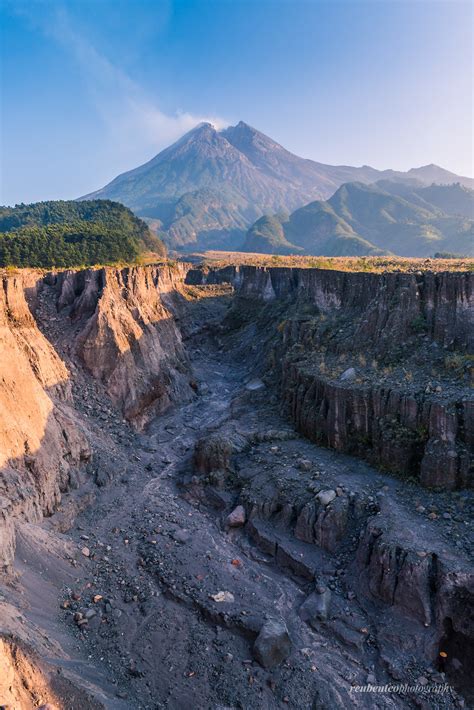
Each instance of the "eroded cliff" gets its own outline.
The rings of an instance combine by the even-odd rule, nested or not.
[[[2,529],[0,551],[3,566],[8,567],[14,557],[14,519],[33,521],[56,510],[63,492],[79,485],[76,473],[93,457],[89,442],[93,434],[86,416],[72,402],[71,387],[82,367],[102,384],[112,402],[134,426],[141,427],[155,414],[163,412],[171,403],[188,399],[194,394],[190,386],[189,366],[175,318],[185,271],[184,267],[141,268],[69,271],[44,275],[31,270],[2,276],[0,295],[0,452],[2,511]]]
[[[47,280],[57,292],[57,305],[60,316],[68,318],[74,328],[74,352],[90,373],[105,384],[114,403],[122,410],[125,417],[140,428],[152,417],[164,411],[170,404],[193,396],[189,384],[189,366],[176,320],[180,299],[179,290],[183,283],[187,268],[183,265],[157,267],[91,270],[76,272],[63,272]]]
[[[395,473],[417,477],[426,486],[453,488],[472,485],[474,434],[474,400],[472,393],[474,358],[474,273],[349,273],[309,269],[244,267],[216,274],[213,278],[231,278],[238,289],[236,311],[255,312],[255,305],[266,306],[260,320],[262,332],[268,340],[268,362],[279,382],[282,402],[300,431],[315,442],[358,456]],[[273,341],[268,322],[273,322]]]

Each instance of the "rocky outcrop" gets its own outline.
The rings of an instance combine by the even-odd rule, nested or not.
[[[229,265],[221,268],[212,268],[204,266],[189,269],[186,275],[186,284],[193,285],[211,285],[228,283],[237,288],[240,283],[240,266]]]
[[[474,599],[474,576],[469,569],[467,561],[456,560],[442,547],[425,538],[420,530],[414,532],[415,524],[406,530],[396,529],[396,513],[392,503],[391,510],[384,509],[380,517],[370,519],[360,538],[354,565],[360,580],[362,590],[365,595],[376,599],[395,611],[425,627],[433,629],[433,645],[430,652],[436,659],[439,643],[448,637],[458,639],[458,648],[472,639],[474,632],[474,621],[472,615],[472,607]]]
[[[349,385],[329,382],[322,376],[307,371],[296,363],[287,363],[282,369],[282,399],[299,431],[315,442],[365,459],[388,470],[408,476],[419,476],[423,485],[440,488],[454,488],[472,485],[474,401],[468,396],[453,402],[437,402],[422,392],[414,396],[386,387]]]
[[[363,351],[369,342],[375,346],[379,353],[392,349],[413,334],[413,320],[417,317],[423,318],[423,327],[434,340],[443,345],[474,352],[474,276],[473,272],[435,273],[426,272],[412,273],[357,273],[315,269],[287,268],[272,268],[241,266],[238,271],[239,295],[267,301],[282,299],[309,304],[322,313],[339,311],[361,318],[342,340],[350,339],[350,349]]]
[[[188,363],[175,317],[179,294],[187,270],[184,265],[90,270],[78,272],[63,272],[49,279],[57,292],[58,311],[76,327],[75,350],[80,360],[91,374],[105,384],[113,402],[122,410],[125,417],[140,428],[155,415],[163,412],[172,402],[181,401],[192,396]]]
[[[71,405],[71,396],[68,370],[51,345],[38,328],[32,315],[25,297],[25,290],[35,293],[40,277],[28,271],[20,276],[6,276],[1,279],[0,298],[0,490],[1,499],[0,538],[0,558],[4,567],[11,563],[14,550],[14,517],[20,517],[32,521],[52,512],[74,478],[74,468],[89,458],[90,453],[87,441]]]

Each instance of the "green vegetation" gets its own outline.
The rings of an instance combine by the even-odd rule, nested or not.
[[[453,252],[437,252],[434,254],[434,258],[439,259],[462,259],[467,258],[465,255],[452,253]]]
[[[474,191],[459,185],[420,187],[415,180],[404,183],[386,180],[370,185],[355,182],[343,184],[328,201],[314,201],[296,210],[285,220],[269,216],[261,217],[247,232],[244,250],[251,252],[318,255],[331,257],[346,256],[373,256],[397,254],[409,257],[429,257],[435,253],[463,254],[467,257],[474,256]]]
[[[52,201],[12,207],[0,207],[0,267],[14,266],[43,268],[85,266],[97,264],[127,263],[139,261],[145,252],[151,252],[160,257],[165,255],[164,245],[149,229],[147,225],[124,206],[107,200],[79,201]]]
[[[254,223],[247,233],[247,243],[251,245],[251,250],[256,252],[263,251],[266,253],[282,255],[291,254],[295,254],[304,250],[302,248],[292,244],[286,239],[284,231],[284,224],[288,219],[288,215],[279,215],[269,216],[265,215]]]
[[[426,320],[423,315],[419,314],[413,318],[412,323],[411,321],[411,326],[414,332],[418,333],[422,333],[426,332],[427,328],[428,328]]]
[[[463,377],[466,373],[474,383],[474,355],[461,353],[457,352],[453,352],[445,357],[444,361],[444,365],[446,369],[454,372],[459,377]]]

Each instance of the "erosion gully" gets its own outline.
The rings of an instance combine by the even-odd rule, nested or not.
[[[239,478],[266,496],[274,479],[303,480],[327,480],[327,488],[362,492],[373,500],[384,495],[400,507],[399,525],[409,524],[401,501],[394,502],[401,484],[360,461],[318,447],[298,436],[281,414],[272,386],[255,378],[259,360],[249,342],[243,346],[220,335],[218,327],[229,301],[224,296],[192,331],[186,342],[199,395],[154,420],[143,433],[135,433],[124,423],[118,427],[127,468],[117,461],[117,478],[112,484],[101,487],[92,506],[85,500],[72,528],[61,536],[61,543],[46,543],[40,560],[26,537],[19,535],[17,556],[26,601],[24,615],[46,630],[52,644],[57,640],[69,655],[69,661],[53,661],[60,673],[71,669],[91,692],[85,706],[124,709],[193,708],[222,710],[226,708],[447,707],[463,706],[448,695],[436,697],[388,694],[363,695],[350,691],[355,684],[394,682],[394,668],[387,665],[376,640],[377,612],[352,592],[355,572],[351,571],[357,530],[334,555],[292,538],[283,516],[272,533],[227,526],[226,519],[233,494],[218,482],[206,487],[192,464],[196,442],[217,431],[261,434],[238,454]],[[254,659],[252,648],[263,621],[276,618],[285,620],[293,646],[289,658],[273,669],[266,669]],[[317,584],[332,596],[332,611],[318,624],[307,624],[299,608]],[[404,649],[405,668],[399,682],[419,681],[444,682],[438,668],[421,667],[416,648]],[[103,398],[99,385],[88,382],[89,402]],[[285,554],[276,558],[265,542],[277,540]],[[85,401],[84,387],[78,380],[74,392],[79,407]],[[316,582],[305,573],[310,566],[318,570]],[[104,420],[99,407],[90,411],[89,416]]]

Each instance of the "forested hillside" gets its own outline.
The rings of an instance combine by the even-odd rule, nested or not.
[[[123,205],[106,200],[79,201],[50,201],[12,207],[0,207],[0,266],[39,267],[66,267],[123,262],[129,263],[137,260],[146,252],[152,252],[158,256],[165,256],[164,244],[151,232],[146,224]]]

